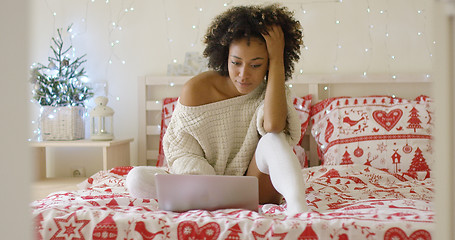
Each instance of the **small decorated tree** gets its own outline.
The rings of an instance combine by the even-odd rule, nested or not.
[[[48,58],[48,65],[38,63],[32,64],[31,77],[30,81],[33,85],[33,98],[41,107],[38,134],[38,139],[47,140],[73,140],[85,138],[85,122],[84,118],[85,112],[85,101],[91,98],[94,94],[91,88],[85,83],[85,70],[82,66],[85,62],[85,54],[79,57],[73,57],[73,45],[65,46],[62,35],[62,29],[57,29],[58,36],[52,38],[52,44],[50,47],[54,56]],[[70,32],[71,26],[69,26],[66,32]]]
[[[52,106],[56,107],[65,106],[84,106],[84,101],[90,99],[93,95],[92,89],[86,85],[83,79],[85,76],[85,70],[81,65],[87,61],[84,58],[85,54],[72,60],[69,56],[70,51],[74,50],[72,44],[65,49],[62,34],[62,29],[57,29],[58,37],[52,37],[53,46],[50,47],[54,55],[53,57],[48,57],[48,65],[37,63],[32,66],[31,75],[31,82],[34,86],[33,93],[33,99],[37,101],[41,106]],[[68,31],[71,29],[71,25],[66,30]]]

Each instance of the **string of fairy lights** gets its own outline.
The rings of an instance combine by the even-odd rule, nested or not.
[[[371,69],[374,56],[379,56],[378,41],[382,39],[382,43],[385,53],[380,53],[386,56],[385,62],[387,71],[394,80],[397,76],[394,66],[397,60],[403,57],[394,52],[390,46],[392,42],[399,41],[390,30],[394,23],[391,19],[390,0],[380,2],[386,3],[379,6],[378,1],[366,0],[356,0],[364,5],[361,10],[366,16],[365,29],[358,29],[366,34],[367,42],[358,44],[364,56],[359,74],[367,77]],[[200,48],[202,35],[201,26],[206,23],[202,21],[204,17],[214,15],[204,7],[211,4],[219,5],[217,9],[224,9],[237,4],[246,4],[243,2],[230,0],[214,2],[200,1],[195,0],[193,8],[187,11],[193,11],[193,22],[184,26],[176,26],[175,21],[181,21],[170,4],[174,0],[162,0],[164,23],[166,27],[165,36],[160,36],[166,39],[169,63],[177,63],[182,54],[178,49],[186,48],[189,52]],[[106,76],[110,70],[110,65],[117,63],[127,65],[128,61],[118,50],[130,46],[123,46],[120,39],[123,29],[129,27],[124,20],[130,15],[136,12],[134,7],[138,0],[87,0],[80,3],[85,5],[85,9],[74,24],[74,28],[79,31],[73,31],[71,39],[87,33],[89,11],[95,3],[103,3],[109,12],[109,18],[107,28],[110,52],[106,59]],[[345,23],[343,17],[347,16],[346,12],[351,10],[344,5],[355,0],[301,0],[303,1],[285,2],[286,6],[295,10],[296,18],[302,23],[304,30],[306,24],[316,24],[306,19],[308,15],[321,14],[333,18],[333,29],[335,33],[334,46],[326,48],[331,49],[334,57],[328,60],[329,68],[326,72],[335,73],[344,71],[341,56],[342,51],[345,47],[343,27]],[[436,43],[431,37],[428,25],[430,20],[427,9],[431,1],[425,0],[410,0],[410,8],[414,13],[414,19],[418,30],[414,33],[424,48],[415,50],[426,51],[428,62],[432,63],[433,50]],[[48,0],[43,0],[49,10],[54,25],[52,29],[69,24],[56,21],[59,14]],[[194,35],[184,38],[176,38],[175,33],[181,31],[183,27],[189,27],[185,32],[190,32]],[[296,65],[296,75],[305,75],[304,60]],[[327,6],[325,10],[333,12],[316,12],[313,7],[322,5]],[[303,55],[316,49],[306,44],[302,50]],[[371,19],[378,19],[378,14],[381,19],[385,19],[380,23],[373,23]],[[379,31],[383,31],[381,39],[376,39]],[[144,23],[144,29],[148,28],[148,23]],[[429,72],[426,77],[431,77]],[[304,59],[310,62],[311,59]],[[74,54],[77,46],[75,45]]]
[[[428,66],[433,64],[433,52],[437,43],[432,38],[431,27],[431,0],[407,0],[407,7],[400,7],[401,14],[407,14],[412,19],[411,30],[404,26],[397,32],[397,26],[396,13],[393,8],[396,3],[392,0],[296,0],[282,3],[294,12],[296,19],[300,21],[304,30],[304,40],[305,44],[302,49],[302,60],[295,65],[295,80],[305,79],[309,63],[317,62],[318,66],[324,66],[323,72],[331,74],[344,73],[352,71],[352,65],[349,69],[345,63],[352,60],[346,50],[359,53],[355,70],[359,76],[367,77],[371,73],[378,72],[377,59],[382,58],[379,62],[385,66],[379,67],[381,74],[386,73],[393,79],[399,79],[400,64],[410,56],[403,56],[401,52],[396,50],[396,45],[408,45],[400,38],[411,39],[417,43],[412,50],[418,52]],[[128,18],[139,12],[135,7],[148,0],[96,0],[74,1],[70,4],[57,0],[42,0],[52,24],[53,32],[49,39],[56,35],[56,29],[73,25],[68,32],[70,41],[73,48],[68,57],[73,58],[80,54],[78,46],[73,44],[73,40],[88,34],[92,34],[92,25],[101,26],[98,21],[106,21],[104,25],[105,29],[97,29],[95,34],[107,34],[107,40],[104,44],[109,51],[103,58],[106,62],[97,64],[105,67],[105,75],[106,83],[103,87],[106,94],[119,102],[121,97],[113,95],[105,89],[111,80],[110,76],[117,71],[128,71],[135,60],[128,60],[124,53],[131,47],[121,41],[125,34],[125,29],[132,27],[128,22]],[[189,18],[182,17],[175,7],[182,3],[177,0],[164,0],[154,3],[157,8],[162,8],[162,22],[157,24],[165,24],[165,33],[154,37],[163,39],[167,46],[161,46],[167,56],[160,56],[161,60],[166,59],[169,64],[177,64],[185,52],[201,52],[204,29],[215,15],[213,8],[220,12],[232,6],[244,4],[261,4],[260,0],[249,2],[242,0],[195,0],[185,5]],[[363,18],[358,20],[356,36],[362,36],[355,43],[355,50],[350,42],[353,34],[344,31],[352,14],[358,14]],[[316,38],[323,38],[328,35],[334,36],[329,45],[322,46],[314,44]],[[317,28],[316,32],[308,32],[320,23],[315,18],[319,20],[330,21],[325,30]],[[106,10],[108,19],[97,17],[100,9]],[[150,25],[155,23],[144,22],[143,31],[150,31]],[[323,89],[330,96],[330,81]],[[321,54],[325,56],[318,58],[318,62],[310,57]],[[355,7],[354,13],[350,5],[354,2],[360,7]],[[73,7],[77,5],[78,10],[68,9],[67,5]],[[83,82],[91,82],[90,74]],[[181,38],[180,32],[186,32],[185,36]],[[425,76],[431,78],[430,71]],[[91,64],[90,58],[86,64]],[[50,48],[48,56],[52,54]],[[31,122],[36,124],[40,120]],[[172,88],[174,83],[169,83]]]

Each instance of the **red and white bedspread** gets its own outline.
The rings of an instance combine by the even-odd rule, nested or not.
[[[432,203],[433,195],[433,182],[431,178],[424,181],[402,179],[380,170],[362,165],[343,165],[339,166],[320,166],[301,170],[307,181],[307,199],[310,211],[288,217],[284,212],[286,205],[265,205],[260,207],[260,213],[238,209],[229,209],[214,211],[195,210],[182,213],[159,211],[157,201],[153,199],[138,199],[130,197],[124,186],[125,174],[129,168],[117,168],[110,171],[101,171],[80,184],[81,190],[73,192],[56,192],[44,199],[32,202],[32,206],[37,239],[196,239],[334,239],[338,240],[357,239],[420,239],[425,240],[430,239],[434,229],[434,213]]]

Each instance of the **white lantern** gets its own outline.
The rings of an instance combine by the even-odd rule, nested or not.
[[[114,112],[112,108],[106,106],[108,102],[108,98],[100,96],[94,100],[96,105],[90,113],[91,122],[90,127],[91,125],[91,140],[111,140],[114,138],[113,131],[113,116]]]

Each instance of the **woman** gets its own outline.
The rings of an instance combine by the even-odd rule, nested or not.
[[[171,174],[207,174],[256,176],[259,181],[259,199],[261,203],[280,203],[281,193],[286,200],[289,214],[306,211],[305,188],[298,161],[291,147],[296,144],[300,136],[300,124],[294,108],[289,99],[289,93],[284,82],[291,76],[294,64],[299,58],[302,36],[300,24],[284,6],[272,5],[266,7],[256,6],[246,6],[234,7],[215,18],[208,30],[204,41],[206,45],[203,55],[209,59],[208,64],[212,71],[199,74],[188,81],[184,86],[176,108],[163,140],[163,148]],[[137,167],[132,170],[127,178],[127,186],[133,196],[142,197],[156,197],[149,189],[153,183],[153,174],[163,170],[147,167]]]

